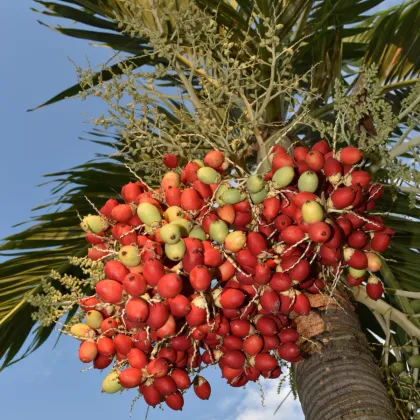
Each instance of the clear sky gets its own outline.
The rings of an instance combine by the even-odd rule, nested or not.
[[[90,48],[87,42],[62,36],[38,24],[36,20],[53,21],[29,10],[37,4],[29,0],[2,0],[0,7],[0,36],[2,40],[0,75],[0,120],[2,124],[0,146],[0,190],[2,201],[0,208],[0,238],[16,232],[12,225],[31,218],[30,209],[46,202],[49,196],[49,187],[37,188],[43,174],[68,168],[93,158],[99,147],[76,139],[91,128],[83,114],[98,115],[105,110],[101,102],[92,100],[84,102],[68,100],[36,112],[26,113],[26,109],[34,107],[77,81],[74,69],[67,56],[82,66],[86,63],[86,53],[94,64],[109,59],[110,51],[102,48]],[[73,420],[78,416],[92,420],[113,418],[128,419],[131,401],[136,391],[111,396],[100,393],[102,375],[98,371],[78,372],[85,367],[77,358],[78,342],[65,336],[53,350],[56,334],[44,346],[30,357],[6,370],[0,374],[1,419],[10,420],[42,419],[47,420]],[[211,400],[200,402],[192,392],[187,393],[185,407],[182,413],[156,409],[149,412],[149,419],[156,420],[165,418],[211,420],[254,420],[271,417],[276,407],[289,390],[285,387],[277,396],[277,380],[264,382],[266,408],[261,408],[261,398],[257,385],[248,385],[245,390],[228,387],[219,378],[219,371],[212,367],[205,375],[210,380],[213,390]],[[290,396],[276,417],[285,420],[304,420],[298,405]],[[133,418],[144,419],[145,405],[140,399],[133,410]],[[386,1],[389,6],[402,3],[397,0]]]

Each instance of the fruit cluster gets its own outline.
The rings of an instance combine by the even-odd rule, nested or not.
[[[281,361],[298,362],[302,357],[299,347],[301,340],[294,318],[309,314],[311,307],[309,296],[335,287],[346,278],[349,285],[357,286],[366,280],[368,296],[378,300],[382,294],[382,283],[373,273],[380,269],[382,259],[377,255],[388,247],[393,231],[385,227],[381,217],[367,214],[384,191],[380,185],[371,183],[371,176],[363,169],[363,152],[352,146],[333,152],[324,139],[309,149],[299,146],[290,155],[283,147],[275,146],[267,158],[271,164],[271,172],[261,175],[257,173],[241,178],[241,171],[219,151],[213,150],[201,160],[189,161],[182,170],[178,168],[178,157],[171,155],[164,156],[164,164],[170,169],[162,178],[160,188],[153,190],[141,182],[129,183],[121,189],[124,205],[113,199],[108,200],[97,215],[86,216],[81,224],[90,243],[89,258],[104,261],[104,279],[96,283],[96,294],[79,302],[82,310],[86,312],[86,323],[71,326],[71,334],[82,340],[79,352],[80,360],[99,369],[107,367],[116,359],[114,367],[103,383],[103,392],[113,393],[126,388],[138,388],[148,405],[155,406],[163,401],[172,409],[183,409],[183,393],[192,385],[198,398],[209,399],[211,385],[199,374],[205,365],[218,364],[229,385],[239,387],[260,377],[275,378],[281,376]]]

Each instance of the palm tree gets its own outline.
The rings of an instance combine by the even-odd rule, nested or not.
[[[38,1],[44,15],[64,18],[93,27],[90,29],[57,27],[53,29],[65,35],[90,40],[113,49],[119,62],[89,76],[91,87],[116,78],[130,65],[131,70],[171,65],[165,57],[152,54],[157,41],[150,41],[156,31],[167,41],[177,26],[169,18],[160,29],[153,11],[161,16],[164,5],[182,11],[193,5],[213,19],[219,32],[230,42],[232,51],[240,52],[247,33],[255,40],[266,39],[267,29],[262,20],[276,18],[276,34],[282,49],[290,49],[293,53],[287,63],[304,85],[299,95],[316,90],[317,94],[306,110],[310,118],[329,123],[337,122],[337,106],[332,100],[335,90],[334,79],[340,79],[349,98],[364,82],[366,68],[374,62],[377,66],[382,96],[399,119],[386,144],[393,158],[400,156],[416,170],[418,138],[410,138],[417,128],[418,90],[412,92],[412,86],[418,86],[420,41],[414,29],[420,24],[420,1],[413,1],[378,12],[371,11],[383,2],[379,0],[343,0],[339,1],[203,0],[153,3],[145,0],[131,2],[114,0],[64,0],[59,3]],[[372,305],[363,289],[342,297],[341,301],[345,308],[320,312],[321,330],[312,336],[312,341],[322,343],[322,352],[305,345],[308,357],[294,367],[294,375],[305,415],[309,419],[348,418],[406,418],[418,399],[416,388],[418,370],[405,367],[414,384],[390,374],[387,366],[395,360],[407,360],[411,353],[418,354],[418,322],[409,300],[420,291],[416,258],[419,251],[418,200],[418,180],[411,184],[401,171],[396,174],[391,161],[370,155],[372,173],[393,192],[397,200],[387,193],[381,198],[380,210],[387,212],[386,223],[397,232],[386,256],[395,260],[384,263],[381,274],[388,291],[381,306]],[[31,316],[34,310],[27,298],[42,291],[41,277],[59,290],[62,286],[48,275],[52,269],[62,274],[82,275],[65,258],[70,255],[84,256],[87,250],[76,212],[86,214],[91,210],[85,195],[99,205],[133,177],[122,155],[113,154],[59,173],[47,175],[57,183],[45,214],[34,219],[34,226],[4,240],[1,251],[12,258],[1,264],[0,337],[5,367],[17,361],[16,356],[34,326],[37,334],[22,358],[40,346],[52,332],[52,327],[39,324]],[[185,97],[197,109],[197,101],[204,101],[201,80],[192,65],[192,46],[187,44],[186,53],[176,56],[177,74],[160,80],[162,86],[182,91],[183,101],[169,100],[160,109],[176,129],[179,109],[190,114],[192,108],[184,106]],[[237,164],[250,165],[262,159],[272,145],[279,140],[279,124],[288,120],[292,102],[280,94],[265,103],[260,135],[251,137],[246,158]],[[301,138],[308,145],[318,140],[317,134],[292,120],[286,133],[290,143]],[[366,142],[377,137],[378,120],[368,113],[358,120],[356,129],[365,134]],[[109,134],[96,130],[91,133],[96,142],[123,149],[127,140],[121,133],[110,138]],[[274,76],[263,66],[260,91],[270,90],[269,82],[284,70],[286,60],[278,60],[278,66],[272,66]],[[40,106],[45,106],[82,92],[85,86],[78,83]],[[143,154],[131,152],[138,175],[149,176]],[[267,61],[268,49],[251,42],[254,54]],[[217,80],[222,71],[222,58],[214,54],[213,61],[221,68],[212,75]],[[246,101],[240,101],[232,113],[243,113]],[[139,14],[129,5],[133,3],[146,9]],[[361,101],[369,101],[369,92],[357,98]],[[393,403],[388,398],[383,379],[387,384]],[[374,357],[381,362],[383,375],[377,366]],[[197,150],[204,150],[210,146],[197,144]],[[133,19],[144,28],[140,34]],[[310,85],[304,76],[310,73],[312,77]],[[378,343],[388,343],[383,352]],[[389,343],[396,350],[390,354]],[[75,314],[75,307],[67,317]],[[408,98],[414,105],[407,106]],[[355,300],[365,305],[356,305]]]

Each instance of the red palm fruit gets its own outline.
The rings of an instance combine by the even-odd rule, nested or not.
[[[92,341],[85,341],[80,344],[78,355],[80,361],[84,363],[90,363],[94,361],[98,354],[98,347],[96,342]]]
[[[190,327],[196,327],[200,325],[205,324],[207,315],[207,311],[206,306],[204,299],[199,296],[192,300],[191,305],[191,311],[186,316],[186,321]]]
[[[234,276],[236,270],[235,268],[230,261],[226,260],[220,265],[220,266],[216,268],[215,275],[216,273],[216,278],[220,281],[226,281],[230,279]]]
[[[150,240],[148,240],[144,245],[143,249],[141,252],[141,257],[143,262],[145,262],[149,259],[154,258],[158,258],[162,256],[163,254],[163,250],[161,245],[157,243]]]
[[[263,235],[268,238],[269,237],[275,232],[275,228],[271,224],[267,224],[263,222],[258,224],[258,231]]]
[[[219,207],[217,210],[217,214],[221,220],[225,221],[226,223],[230,224],[234,223],[235,217],[235,213],[236,215],[235,209],[233,205],[224,205],[226,206]]]
[[[220,299],[220,305],[221,305],[223,309],[236,309],[240,307],[244,302],[245,298],[245,294],[241,291],[237,289],[225,289],[222,293]]]
[[[121,353],[122,355],[127,356],[128,352],[130,351],[134,344],[132,339],[128,336],[123,334],[117,334],[113,340],[114,342],[115,349],[117,353]]]
[[[248,212],[251,210],[251,206],[248,200],[249,199],[246,199],[242,201],[233,205],[235,211],[240,212]]]
[[[324,222],[315,222],[317,223],[310,224],[308,231],[309,236],[312,241],[319,243],[323,243],[327,241],[328,241],[332,234],[330,226]]]
[[[299,348],[295,343],[289,343],[291,342],[287,343],[283,343],[279,346],[277,350],[280,358],[290,362],[295,362],[301,359]]]
[[[176,323],[175,318],[171,315],[170,314],[165,324],[160,328],[156,330],[156,334],[158,338],[163,339],[170,336],[174,335],[176,331]]]
[[[277,367],[278,365],[277,361],[274,356],[273,356],[266,352],[258,353],[255,357],[255,366],[259,371],[271,370]]]
[[[264,236],[261,234],[257,232],[250,232],[247,236],[247,241],[246,243],[249,250],[256,256],[257,256],[267,249],[267,242]]]
[[[173,316],[179,318],[185,317],[191,310],[191,306],[189,300],[183,295],[179,294],[173,298],[170,303],[170,311]]]
[[[254,367],[246,367],[244,371],[245,374],[248,380],[251,381],[255,382],[257,381],[259,377],[261,372],[256,368]]]
[[[127,224],[123,224],[125,225],[121,225],[118,231],[118,238],[117,238],[122,245],[130,245],[134,244],[134,246],[137,242],[137,235],[132,226],[131,226]]]
[[[280,168],[285,166],[294,167],[294,161],[292,157],[286,153],[276,153],[274,156],[272,163],[272,170],[273,174]]]
[[[343,163],[349,165],[354,165],[358,163],[362,160],[363,154],[358,148],[350,146],[346,147],[345,147],[338,152],[338,159]]]
[[[228,349],[231,350],[242,350],[243,348],[243,340],[239,337],[232,335],[228,335],[224,337],[223,345]]]
[[[189,237],[183,239],[186,246],[187,251],[194,251],[192,250],[204,251],[204,247],[202,241],[196,238]]]
[[[184,369],[176,368],[171,372],[170,376],[174,381],[178,389],[183,390],[188,389],[191,383],[190,379],[188,374]]]
[[[268,313],[270,313],[274,314],[278,313],[280,305],[280,300],[278,294],[270,288],[266,288],[263,292],[260,297],[260,304],[264,310]]]
[[[236,255],[236,262],[248,273],[252,273],[252,275],[255,271],[255,268],[258,262],[257,257],[253,254],[252,254],[250,250],[246,249],[241,249]]]
[[[146,290],[147,285],[146,281],[142,275],[138,273],[130,273],[125,276],[123,284],[124,289],[130,296],[138,297],[144,294]]]
[[[367,258],[368,263],[367,266],[368,270],[372,272],[376,272],[380,270],[382,265],[382,262],[380,257],[374,253],[370,252],[366,252],[365,254]]]
[[[247,355],[254,356],[261,352],[263,348],[264,344],[263,340],[261,336],[257,334],[253,334],[243,340],[243,350]]]
[[[283,240],[286,244],[291,245],[293,245],[300,241],[305,237],[305,233],[298,227],[293,225],[285,228],[281,231],[280,236],[281,240]]]
[[[262,371],[261,374],[263,377],[271,379],[275,379],[279,377],[282,373],[282,372],[279,366],[276,368],[269,371]]]
[[[168,206],[179,206],[181,205],[181,201],[182,191],[179,187],[169,187],[169,188],[165,190],[165,199]]]
[[[269,221],[270,221],[276,218],[276,217],[279,213],[281,204],[280,200],[276,197],[270,197],[263,200],[263,216]]]
[[[211,150],[213,151],[208,152],[204,158],[204,163],[205,165],[215,169],[222,165],[224,161],[224,155],[222,152],[215,150]]]
[[[331,149],[328,143],[325,139],[321,139],[321,140],[314,144],[314,145],[311,150],[315,150],[320,152],[323,154],[329,153],[331,150]]]
[[[194,354],[194,351],[190,352],[187,352],[187,362],[186,366],[192,369],[198,368],[201,364],[202,360],[201,354],[198,352]]]
[[[273,176],[273,173],[274,172],[271,171],[267,172],[264,176],[264,180],[267,181],[271,181]]]
[[[296,161],[302,160],[306,160],[305,159],[309,152],[307,148],[302,146],[297,146],[294,150],[293,156]]]
[[[298,176],[302,175],[305,172],[310,171],[310,169],[308,165],[305,160],[300,160],[296,161],[297,172]]]
[[[223,315],[218,314],[215,319],[216,328],[214,332],[219,335],[223,336],[227,335],[230,331],[230,325],[229,321],[222,316]]]
[[[350,220],[344,217],[341,217],[337,219],[336,220],[337,225],[341,228],[345,236],[349,236],[353,230],[354,229],[352,224]]]
[[[130,367],[120,372],[119,379],[120,384],[125,388],[134,388],[138,386],[139,386],[143,379],[143,376],[141,370],[136,368]]]
[[[320,247],[320,255],[322,264],[326,265],[337,266],[339,262],[341,259],[341,251],[338,247],[337,249],[327,247],[325,244]]]
[[[209,383],[208,382],[204,377],[198,376],[197,376],[194,381],[194,391],[197,396],[201,399],[204,400],[208,400],[210,396],[211,392],[211,388]]]
[[[181,182],[186,185],[194,182],[197,178],[197,172],[200,168],[200,166],[195,162],[191,162],[187,163],[184,169],[181,173]]]
[[[177,391],[169,395],[165,398],[165,402],[169,408],[173,409],[171,410],[182,411],[184,404],[184,399],[182,394],[178,391]]]
[[[111,337],[116,334],[116,330],[118,327],[118,321],[113,318],[107,318],[103,320],[101,324],[101,328],[100,328],[103,334],[107,337]]]
[[[236,369],[229,367],[226,363],[225,364],[223,359],[222,358],[219,362],[219,366],[221,367],[222,374],[222,378],[223,378],[227,379],[228,383],[231,383],[237,381],[243,372],[243,368],[240,368]],[[221,363],[222,359],[224,363]]]
[[[100,213],[108,217],[109,218],[111,218],[111,215],[112,209],[118,205],[119,205],[118,201],[114,199],[108,199],[104,205],[100,210]]]
[[[204,202],[197,192],[197,191],[192,188],[187,188],[182,192],[181,201],[181,206],[183,210],[191,211],[195,211],[199,210],[203,207],[204,203]]]
[[[109,366],[112,362],[113,358],[99,354],[98,354],[94,361],[93,360],[93,365],[95,369],[104,369]]]
[[[148,358],[145,352],[137,348],[133,348],[128,352],[127,357],[129,363],[132,368],[141,369],[142,369],[147,366],[148,362]]]
[[[245,337],[249,335],[254,329],[250,323],[250,322],[244,319],[235,319],[230,322],[230,325],[231,333],[236,336],[241,337]]]
[[[79,303],[81,309],[87,312],[90,310],[95,309],[97,304],[100,304],[100,302],[98,298],[94,297],[86,297],[82,299],[81,299]]]
[[[369,221],[368,223],[367,221],[363,227],[364,230],[371,230],[377,232],[383,230],[384,226],[384,222],[381,216],[370,216],[368,217]]]
[[[350,247],[359,249],[364,247],[368,240],[368,238],[365,233],[361,230],[354,230],[349,236],[347,242]]]
[[[332,235],[328,241],[324,244],[326,247],[335,249],[339,248],[342,244],[343,240],[343,235],[341,230],[339,226],[335,224],[331,224],[332,231]]]
[[[223,356],[224,362],[227,366],[233,369],[242,369],[245,364],[246,360],[245,356],[242,351],[238,350],[227,350]]]
[[[128,319],[134,322],[141,323],[145,322],[149,315],[149,305],[144,299],[140,298],[131,298],[126,304],[125,309],[125,313]]]
[[[296,291],[297,294],[295,298],[295,301],[292,308],[293,311],[300,315],[308,315],[310,311],[311,307],[310,302],[307,296],[301,293],[297,292]]]
[[[259,262],[255,268],[255,273],[253,277],[253,280],[258,284],[262,285],[266,284],[270,281],[271,275],[271,271],[269,267],[269,266],[262,262]]]
[[[376,232],[370,242],[372,250],[378,252],[384,252],[388,247],[390,243],[390,237],[387,233],[377,232]]]
[[[145,247],[144,246],[149,240],[147,236],[143,235],[138,235],[137,238],[137,244],[139,248]]]
[[[144,203],[148,203],[152,204],[159,210],[161,210],[160,203],[158,200],[154,199],[151,195],[153,193],[142,193],[138,198],[138,202],[139,204]]]
[[[163,158],[163,163],[167,168],[171,168],[172,169],[177,167],[179,162],[179,157],[173,154],[165,154]]]
[[[140,392],[141,392],[146,403],[150,406],[154,407],[159,404],[160,404],[162,400],[162,396],[158,390],[157,390],[153,384],[144,384],[140,385]]]
[[[358,278],[354,278],[352,275],[348,274],[347,275],[347,281],[349,285],[354,287],[359,285],[362,284],[365,279],[365,276],[360,277]]]
[[[301,209],[303,205],[306,201],[315,201],[317,197],[316,195],[310,192],[307,192],[303,191],[305,192],[300,192],[293,196],[293,202],[296,206],[297,208]]]
[[[171,338],[171,347],[177,351],[185,351],[189,349],[192,345],[192,342],[190,338],[185,335],[181,335],[176,337]]]
[[[206,234],[210,234],[209,233],[210,224],[214,222],[215,221],[220,220],[218,216],[217,215],[213,213],[209,213],[203,218],[201,227],[202,227]]]
[[[320,152],[315,150],[311,150],[307,155],[305,159],[305,161],[308,165],[311,171],[318,172],[323,168],[325,160],[323,154]]]
[[[347,219],[352,223],[353,229],[360,229],[365,223],[363,219],[359,217],[355,214],[345,214],[343,217]]]
[[[278,333],[278,327],[275,321],[271,318],[267,316],[263,315],[258,315],[254,320],[254,324],[257,330],[264,336],[273,336]]]
[[[151,334],[148,335],[146,331],[144,330],[140,330],[133,336],[132,340],[133,338],[134,347],[141,350],[146,353],[150,353],[150,352],[152,348],[151,338]]]
[[[236,309],[222,309],[223,315],[228,319],[234,319],[240,316],[239,311]]]
[[[108,337],[100,337],[97,342],[97,347],[98,351],[101,355],[109,357],[109,356],[113,356],[115,353],[115,347],[112,339]]]
[[[203,292],[207,290],[210,286],[212,280],[212,276],[209,269],[203,265],[196,265],[190,272],[189,278],[191,285],[195,291],[199,292]]]
[[[147,325],[151,327],[152,329],[157,330],[165,325],[169,317],[168,307],[164,304],[160,302],[154,302],[149,304],[149,316],[147,320]]]
[[[290,217],[284,214],[281,214],[275,218],[274,223],[275,228],[279,231],[281,231],[292,224],[292,221]]]
[[[382,185],[378,184],[373,184],[369,189],[369,200],[376,200],[380,198],[383,194],[384,192],[384,188]]]
[[[150,259],[146,260],[143,266],[143,276],[149,286],[153,287],[157,285],[159,281],[165,274],[165,269],[162,263],[158,259],[152,258],[148,258]]]
[[[306,289],[309,293],[314,294],[318,294],[323,291],[325,290],[325,282],[321,279],[316,279],[314,283],[309,287]]]
[[[294,343],[298,341],[299,340],[299,336],[298,332],[294,329],[290,328],[284,328],[280,331],[279,335],[280,341],[283,343]]]
[[[362,269],[366,269],[368,265],[368,260],[364,252],[360,250],[348,247],[345,247],[343,253],[344,259],[350,267],[361,270]]]
[[[120,302],[122,298],[123,287],[122,284],[114,280],[105,279],[98,282],[95,287],[96,292],[100,299],[104,302],[114,304]]]
[[[132,207],[128,204],[120,204],[118,205],[112,209],[111,214],[112,219],[118,222],[125,223],[133,216],[133,212]]]
[[[147,367],[147,373],[155,378],[161,378],[167,375],[168,372],[170,368],[169,363],[167,359],[158,357],[159,358],[154,359],[150,361]]]
[[[374,200],[370,201],[368,201],[364,204],[365,208],[365,211],[368,212],[369,212],[375,208],[376,204]]]
[[[204,199],[211,198],[213,194],[212,190],[210,186],[210,185],[204,183],[198,179],[196,179],[193,183],[193,188],[198,192],[202,199]]]
[[[189,252],[186,252],[182,260],[183,270],[188,273],[192,271],[194,267],[205,264],[204,263],[204,257],[203,253],[199,250],[193,250]]]
[[[263,348],[262,352],[269,352],[270,350],[274,350],[279,346],[280,342],[277,336],[263,336],[264,347]]]
[[[333,207],[337,209],[343,209],[351,205],[355,198],[356,194],[353,188],[347,187],[341,187],[334,191],[331,195],[328,201],[330,207]]]
[[[236,226],[239,227],[243,227],[245,226],[252,221],[252,215],[251,211],[246,212],[242,212],[236,211],[235,215],[235,219],[233,223],[235,227]]]
[[[302,281],[306,279],[309,274],[310,270],[310,266],[308,261],[305,258],[298,262],[301,257],[293,255],[292,256],[284,257],[281,262],[281,266],[282,270],[288,274],[293,280]]]
[[[210,349],[203,352],[202,357],[202,362],[208,365],[216,363],[215,362],[214,352]]]
[[[175,362],[177,358],[177,351],[172,348],[171,346],[166,346],[168,347],[163,347],[158,353],[158,357],[162,357],[167,359],[168,360],[172,363],[176,363]]]
[[[155,387],[161,394],[165,396],[170,395],[176,392],[177,390],[177,386],[173,378],[169,376],[164,376],[160,378],[155,378],[153,383]]]
[[[355,193],[355,197],[351,205],[352,206],[355,208],[355,211],[359,211],[359,210],[363,212],[364,211],[363,196],[363,192],[362,187],[359,186],[361,185],[351,185],[350,187]]]
[[[85,235],[87,242],[93,245],[102,244],[105,238],[105,232],[101,232],[94,234],[90,232],[87,232]]]
[[[337,160],[331,157],[331,158],[326,159],[324,166],[324,173],[325,175],[332,184],[335,184],[339,182],[342,176],[343,172],[343,167],[341,163]]]
[[[372,276],[369,277],[367,282],[366,291],[369,297],[373,300],[379,300],[381,297],[383,293],[383,288],[382,283],[378,277],[372,275]]]
[[[355,171],[351,172],[347,177],[345,183],[347,185],[358,185],[362,187],[366,187],[370,184],[371,180],[371,177],[369,173],[365,171]]]
[[[221,265],[223,260],[223,258],[219,251],[216,249],[213,248],[205,250],[203,255],[204,257],[204,265],[211,267],[217,267]]]
[[[270,287],[277,292],[281,292],[289,290],[293,285],[292,281],[289,275],[285,273],[277,272],[275,273],[274,273],[269,283]]]
[[[109,255],[110,252],[106,244],[102,243],[95,245],[91,248],[88,249],[88,258],[95,261],[99,260]]]
[[[293,217],[297,210],[297,208],[295,204],[293,203],[292,198],[293,197],[287,197],[289,201],[283,200],[281,202],[280,214],[284,214],[290,217]]]
[[[273,146],[272,154],[280,153],[284,153],[287,154],[287,149],[284,147],[276,144],[276,145]]]

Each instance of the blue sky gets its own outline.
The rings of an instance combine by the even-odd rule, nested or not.
[[[68,100],[36,112],[26,113],[26,109],[34,107],[76,81],[74,69],[68,58],[83,66],[86,62],[86,53],[94,64],[109,59],[110,51],[102,48],[90,48],[86,42],[62,36],[38,24],[36,20],[44,17],[29,10],[37,4],[29,0],[9,1],[3,0],[0,10],[0,35],[3,40],[0,71],[0,113],[2,122],[0,164],[0,189],[2,200],[0,208],[0,234],[2,238],[15,232],[11,225],[30,219],[30,209],[46,202],[49,196],[49,187],[36,188],[36,184],[43,183],[42,174],[64,169],[91,159],[98,150],[98,146],[76,139],[91,128],[83,114],[97,115],[106,110],[100,101],[90,100],[86,101]],[[23,420],[29,418],[48,420],[73,420],[77,415],[92,419],[103,418],[128,419],[131,401],[136,392],[110,396],[101,394],[100,389],[102,375],[95,371],[79,373],[85,366],[77,360],[77,341],[63,337],[54,350],[55,335],[43,347],[30,357],[0,374],[0,391],[2,406],[2,418],[6,420]],[[173,419],[230,420],[254,420],[271,415],[282,398],[277,395],[277,381],[264,382],[266,407],[261,409],[258,387],[249,385],[245,391],[227,387],[219,378],[219,372],[213,368],[206,375],[212,384],[213,394],[210,401],[200,402],[191,393],[187,394],[183,413],[155,410],[150,411],[149,419],[156,420],[165,418],[170,414]],[[276,418],[300,420],[304,419],[297,406],[291,397]],[[145,405],[140,399],[134,409],[133,418],[144,418]],[[388,1],[387,5],[399,4],[401,1]],[[286,387],[281,396],[288,394]]]

